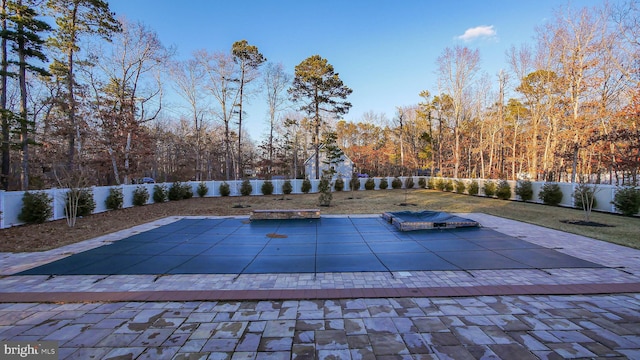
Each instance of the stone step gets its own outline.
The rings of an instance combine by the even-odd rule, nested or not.
[[[272,220],[295,219],[316,219],[320,218],[320,209],[267,209],[265,210],[253,210],[250,216],[250,220]]]

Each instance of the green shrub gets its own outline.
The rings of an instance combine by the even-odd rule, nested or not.
[[[184,188],[180,182],[176,181],[169,187],[168,194],[167,193],[168,200],[173,201],[182,200],[184,197]]]
[[[405,187],[405,189],[412,189],[414,186],[415,185],[413,177],[410,176],[406,178],[404,183]]]
[[[452,180],[448,179],[445,181],[444,182],[444,190],[448,192],[452,192],[454,188],[454,184]]]
[[[206,196],[209,190],[208,187],[205,182],[200,182],[197,188],[197,193],[199,197],[202,197]]]
[[[375,182],[373,178],[368,178],[365,182],[365,190],[374,190],[375,188]]]
[[[392,181],[392,183],[391,184],[393,189],[400,189],[402,186],[402,180],[397,177],[395,177]]]
[[[427,183],[426,178],[422,177],[421,176],[418,180],[418,184],[419,188],[425,189],[427,187]]]
[[[107,209],[114,210],[121,209],[123,206],[123,193],[122,188],[118,187],[114,187],[109,189],[109,194],[106,198],[105,203]]]
[[[192,186],[188,183],[186,183],[182,185],[181,195],[182,193],[182,199],[188,199],[192,198],[194,194],[193,191]]]
[[[44,192],[25,192],[22,199],[23,205],[20,213],[18,216],[19,220],[29,224],[43,223],[49,219],[53,214],[52,203],[54,199]]]
[[[640,189],[632,187],[623,187],[616,190],[614,197],[614,201],[612,202],[616,209],[624,215],[627,216],[633,216],[639,212],[640,208]]]
[[[445,187],[446,183],[443,178],[437,178],[434,182],[434,188],[440,191],[445,191]]]
[[[519,180],[517,183],[515,191],[516,195],[519,196],[522,201],[530,201],[533,197],[533,189],[531,181],[527,180]]]
[[[136,206],[142,206],[146,204],[149,198],[149,193],[146,187],[144,186],[139,186],[134,190],[133,195],[133,205]]]
[[[320,180],[318,185],[319,199],[319,206],[330,206],[332,198],[330,178],[324,175]]]
[[[268,180],[264,181],[261,187],[261,191],[263,195],[269,195],[273,194],[274,188],[272,181]]]
[[[312,188],[312,186],[311,181],[307,178],[305,178],[302,183],[301,187],[301,191],[306,194],[308,194]]]
[[[156,203],[161,203],[167,201],[167,189],[165,185],[155,185],[153,191],[153,201]]]
[[[230,187],[230,185],[226,182],[222,182],[224,183],[220,184],[219,189],[220,195],[224,197],[229,196],[231,192]]]
[[[466,189],[466,185],[464,181],[460,180],[455,180],[455,189],[458,194],[462,194],[464,193]]]
[[[562,202],[563,194],[559,185],[555,183],[545,183],[542,188],[538,195],[539,199],[543,201],[544,204],[556,206]]]
[[[504,200],[508,200],[510,199],[512,194],[511,190],[511,186],[509,184],[506,180],[500,180],[498,183],[495,195],[500,199]]]
[[[240,192],[242,196],[248,196],[252,194],[253,188],[249,179],[245,178],[241,183]]]
[[[357,176],[353,176],[350,181],[349,184],[350,188],[352,191],[359,190],[360,188],[360,180]]]
[[[432,177],[430,177],[427,182],[427,189],[435,189],[436,187],[436,179]]]
[[[478,195],[479,191],[479,185],[477,181],[476,180],[472,180],[468,187],[468,191],[469,195]]]
[[[96,204],[94,198],[92,189],[81,189],[79,192],[78,213],[78,216],[87,216],[92,214],[96,207]]]
[[[385,178],[381,178],[379,185],[379,189],[384,190],[388,188],[388,180]]]
[[[585,183],[579,183],[576,187],[572,195],[574,202],[574,207],[582,210],[591,209],[597,207],[597,199],[595,198],[596,188]],[[586,205],[583,201],[584,198],[587,201]]]
[[[344,189],[344,180],[341,178],[337,178],[334,184],[334,187],[335,191],[343,191]]]
[[[81,217],[88,216],[95,210],[96,204],[94,199],[92,190],[88,189],[71,189],[67,191],[66,197],[65,210],[65,215],[67,215],[67,210],[72,208],[70,203],[73,199],[77,199],[77,203],[76,216]]]
[[[283,194],[287,195],[292,193],[293,189],[293,188],[292,184],[290,180],[285,180],[282,187]]]
[[[490,180],[487,180],[484,185],[483,191],[486,197],[492,197],[495,195],[496,191],[496,183]]]

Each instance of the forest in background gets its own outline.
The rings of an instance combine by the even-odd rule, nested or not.
[[[304,161],[319,151],[340,148],[355,164],[356,172],[373,176],[396,176],[427,173],[456,178],[488,178],[560,181],[585,181],[630,185],[639,185],[640,145],[640,6],[637,0],[592,8],[560,8],[536,33],[535,42],[510,49],[505,55],[509,67],[498,74],[486,74],[480,66],[481,52],[462,45],[443,49],[436,59],[438,84],[425,84],[419,104],[397,107],[395,114],[365,113],[359,121],[344,121],[341,116],[348,112],[349,83],[344,85],[328,60],[314,54],[291,70],[270,60],[247,40],[239,40],[226,49],[198,50],[185,60],[175,60],[176,49],[164,45],[151,27],[116,16],[103,0],[2,0],[0,105],[2,126],[0,189],[20,190],[62,187],[73,181],[88,185],[128,184],[147,176],[159,182],[221,180],[246,178],[304,178]],[[263,139],[251,139],[243,123],[248,99],[267,103],[269,111],[269,132]],[[184,110],[179,114],[166,105],[169,89],[181,99]]]

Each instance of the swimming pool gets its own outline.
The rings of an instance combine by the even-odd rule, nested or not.
[[[298,273],[397,271],[489,270],[498,269],[594,268],[603,266],[503,234],[496,230],[479,227],[402,232],[379,216],[327,216],[311,220],[270,220],[250,221],[245,217],[197,219],[184,219],[150,230],[19,273],[25,275],[202,274]]]

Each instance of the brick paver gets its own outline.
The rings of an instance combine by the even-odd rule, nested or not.
[[[321,300],[216,302],[149,302],[66,304],[0,303],[0,340],[51,340],[59,342],[61,359],[116,358],[190,359],[199,357],[212,359],[315,358],[354,359],[404,355],[416,358],[457,359],[486,357],[504,359],[569,358],[640,358],[640,294],[613,294],[609,295],[531,296],[486,296],[471,298],[399,298]]]

